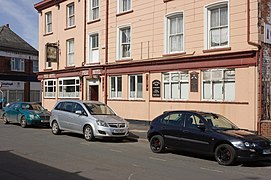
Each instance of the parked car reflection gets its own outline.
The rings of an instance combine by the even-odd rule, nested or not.
[[[190,152],[202,153],[214,156],[218,163],[222,165],[232,165],[235,161],[254,160],[265,160],[271,156],[271,144],[270,140],[243,129],[239,128],[226,118],[218,114],[195,111],[169,111],[155,118],[152,122],[149,130],[147,136],[150,143],[150,147],[153,152],[158,153],[166,151],[166,148],[171,148],[184,150]]]
[[[50,112],[46,109],[42,107],[39,103],[33,102],[13,102],[15,103],[10,103],[5,107],[3,109],[3,120],[5,124],[12,122],[17,123],[18,123],[24,128],[30,125],[44,125],[49,126]]]

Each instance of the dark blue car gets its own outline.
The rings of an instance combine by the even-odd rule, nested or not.
[[[24,128],[30,125],[45,125],[49,126],[50,112],[46,109],[42,107],[39,103],[29,102],[14,102],[3,108],[3,119],[5,124],[12,122],[17,123],[18,123]]]
[[[271,155],[271,141],[255,134],[247,130],[240,129],[226,118],[218,114],[194,111],[168,111],[153,120],[147,135],[150,145],[151,150],[156,153],[160,153],[166,151],[166,148],[170,148],[184,150],[190,152],[207,154],[214,156],[218,163],[222,165],[232,165],[235,161],[254,160],[267,160]]]

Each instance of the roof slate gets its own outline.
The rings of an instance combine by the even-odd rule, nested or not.
[[[0,26],[0,50],[5,51],[20,53],[26,54],[37,55],[38,55],[38,51],[30,45],[14,32],[10,29],[8,25],[3,25],[5,26]]]

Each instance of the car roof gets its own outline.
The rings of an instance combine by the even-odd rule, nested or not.
[[[217,113],[209,112],[194,110],[167,110],[169,111],[164,111],[164,113],[173,112],[187,112],[194,113],[202,115],[203,114],[215,114]]]
[[[56,103],[65,102],[70,102],[85,103],[90,103],[99,104],[103,104],[103,103],[99,101],[95,101],[83,100],[77,100],[68,99],[64,100],[60,100]]]

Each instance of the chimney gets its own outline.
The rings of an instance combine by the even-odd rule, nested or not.
[[[9,28],[9,24],[5,24],[7,25],[5,26]]]

